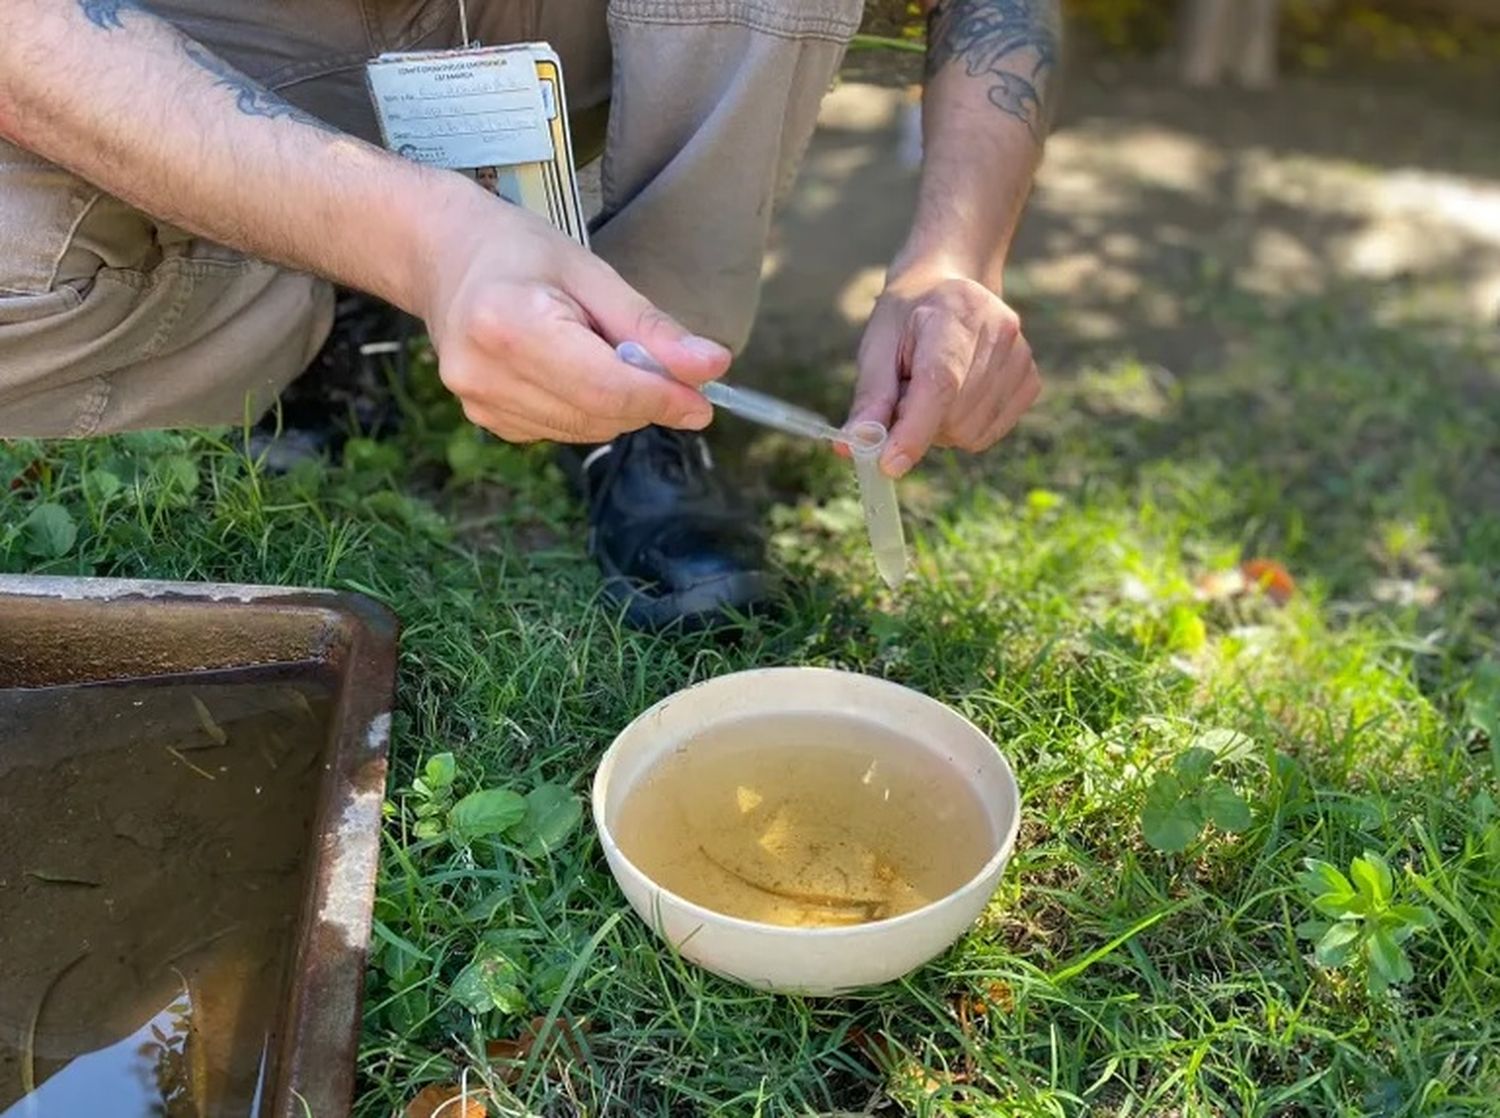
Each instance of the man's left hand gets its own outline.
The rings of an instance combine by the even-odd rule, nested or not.
[[[913,467],[932,446],[951,446],[974,452],[985,450],[1007,434],[1036,400],[1042,388],[1039,373],[1016,313],[993,291],[953,270],[909,269],[892,273],[866,328],[858,355],[858,380],[849,422],[875,420],[891,430],[880,464],[888,475],[899,478]]]

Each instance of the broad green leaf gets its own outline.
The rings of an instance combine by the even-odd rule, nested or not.
[[[1272,775],[1281,787],[1284,799],[1294,801],[1302,796],[1306,782],[1302,767],[1296,759],[1284,753],[1276,752],[1272,762]]]
[[[507,956],[520,970],[525,971],[529,969],[523,959],[523,952],[535,939],[535,933],[512,923],[506,924],[488,929],[481,933],[480,940],[481,946],[491,948]]]
[[[1332,893],[1324,894],[1312,901],[1312,908],[1321,914],[1337,919],[1353,916],[1362,916],[1369,913],[1369,901],[1355,891],[1341,894]]]
[[[571,970],[571,962],[562,961],[543,967],[534,974],[532,986],[536,1000],[542,1004],[550,1004],[555,998],[566,982]]]
[[[464,918],[472,923],[486,925],[494,920],[498,911],[513,896],[513,890],[506,885],[491,890],[464,909]]]
[[[1026,504],[1029,512],[1039,514],[1056,508],[1063,502],[1063,498],[1057,493],[1046,489],[1037,488],[1029,491],[1026,498]]]
[[[301,495],[310,496],[318,494],[328,475],[328,465],[320,458],[304,458],[292,464],[285,476],[289,487]],[[354,475],[362,478],[367,475]]]
[[[1319,940],[1315,948],[1315,957],[1319,964],[1326,967],[1336,967],[1345,964],[1355,951],[1362,934],[1362,930],[1358,922],[1345,921],[1332,924]]]
[[[392,489],[376,491],[364,498],[364,510],[385,521],[418,531],[430,538],[439,540],[448,538],[451,534],[451,527],[446,519],[429,503]]]
[[[460,427],[453,432],[446,444],[446,459],[450,469],[458,480],[468,480],[480,476],[484,471],[486,456],[481,433],[476,427]]]
[[[432,789],[440,789],[451,785],[457,773],[456,760],[453,753],[445,751],[437,754],[428,759],[424,767],[424,775],[427,785]]]
[[[1425,907],[1407,904],[1399,904],[1391,907],[1388,914],[1407,926],[1419,930],[1427,929],[1433,927],[1436,922],[1434,914]]]
[[[1328,921],[1314,920],[1307,920],[1295,926],[1294,931],[1299,939],[1314,941],[1321,939],[1331,926]]]
[[[394,445],[362,437],[350,438],[344,445],[343,456],[345,466],[354,472],[365,473],[388,473],[400,471],[404,463],[402,452]]]
[[[1471,678],[1467,690],[1467,717],[1470,725],[1484,733],[1492,744],[1500,739],[1500,663],[1490,659],[1480,661]]]
[[[1356,892],[1353,885],[1338,868],[1327,862],[1310,858],[1305,860],[1305,872],[1298,876],[1298,882],[1304,890],[1314,897],[1326,895],[1352,895]]]
[[[156,458],[175,451],[181,451],[186,444],[185,437],[177,432],[160,430],[125,433],[118,441],[127,450],[148,458]]]
[[[441,821],[433,819],[421,819],[413,826],[414,833],[418,839],[429,840],[440,838],[444,831]]]
[[[158,467],[158,475],[167,490],[184,496],[192,494],[199,484],[200,476],[197,464],[188,456],[179,454],[169,456],[162,460]]]
[[[34,507],[22,523],[26,550],[30,555],[48,559],[61,557],[71,550],[77,538],[77,527],[70,513],[63,506],[53,503],[43,503]]]
[[[1221,830],[1232,833],[1240,833],[1249,829],[1252,819],[1249,804],[1229,785],[1222,781],[1213,781],[1203,790],[1202,799],[1209,819]]]
[[[123,488],[123,483],[118,475],[108,469],[99,468],[88,471],[84,476],[85,490],[94,502],[101,503],[107,501]]]
[[[1493,775],[1500,780],[1500,663],[1486,658],[1480,662],[1469,684],[1467,699],[1467,717],[1470,725],[1484,734],[1489,742]]]
[[[1405,951],[1384,929],[1376,929],[1367,939],[1367,952],[1373,970],[1389,983],[1393,984],[1408,981],[1413,977],[1413,971]]]
[[[1146,805],[1164,809],[1172,807],[1183,798],[1184,792],[1182,784],[1172,772],[1162,771],[1155,775],[1146,792]]]
[[[394,938],[375,940],[379,946],[379,963],[385,974],[400,984],[409,981],[419,981],[423,975],[420,964],[423,960],[412,945],[403,940]]]
[[[1205,730],[1196,735],[1190,743],[1190,747],[1208,750],[1220,760],[1236,760],[1251,754],[1255,746],[1254,740],[1240,731],[1220,727]]]
[[[1207,778],[1216,758],[1214,753],[1204,748],[1194,747],[1186,750],[1178,757],[1175,763],[1176,772],[1186,787],[1191,788]]]
[[[461,1005],[475,1015],[484,1015],[497,1008],[511,1015],[522,1015],[528,1008],[528,1003],[519,986],[524,977],[519,967],[503,953],[491,945],[481,944],[473,959],[455,978],[449,988],[450,996]]]
[[[1350,876],[1360,894],[1369,901],[1372,909],[1382,907],[1389,903],[1393,887],[1392,875],[1388,865],[1381,856],[1374,852],[1369,851],[1355,858],[1351,864]]]
[[[579,824],[584,813],[580,799],[564,786],[548,784],[537,787],[526,795],[526,815],[513,831],[513,838],[528,856],[539,857],[560,847]]]
[[[424,986],[414,985],[408,987],[388,1002],[386,1012],[391,1029],[400,1035],[408,1035],[427,1019],[431,1011],[430,1000]]]
[[[474,792],[460,799],[449,812],[448,825],[449,832],[456,845],[464,846],[479,838],[502,834],[525,818],[527,807],[525,799],[513,791],[497,788]]]
[[[1194,653],[1203,648],[1207,639],[1207,632],[1205,622],[1196,610],[1184,605],[1177,605],[1171,609],[1168,619],[1168,634],[1167,639],[1169,647],[1175,652]]]
[[[1200,833],[1203,821],[1192,801],[1179,801],[1168,805],[1147,803],[1141,814],[1142,832],[1147,842],[1157,850],[1169,853],[1177,853],[1186,849]]]

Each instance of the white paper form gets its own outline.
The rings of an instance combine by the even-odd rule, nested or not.
[[[381,57],[367,65],[367,78],[387,148],[417,162],[454,169],[547,162],[554,158],[554,145],[536,67],[528,56],[506,47]]]

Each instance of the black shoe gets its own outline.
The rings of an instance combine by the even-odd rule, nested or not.
[[[287,468],[299,459],[337,453],[351,435],[377,436],[395,431],[400,415],[388,378],[392,367],[398,383],[405,382],[409,341],[419,327],[415,319],[375,298],[354,291],[339,291],[332,330],[306,371],[281,392],[278,404],[256,426],[251,448],[265,451],[269,468]]]
[[[763,539],[745,512],[733,502],[717,474],[706,444],[698,435],[649,426],[591,450],[566,447],[560,458],[572,484],[588,501],[589,549],[604,572],[606,596],[625,609],[626,622],[641,629],[659,629],[679,622],[688,628],[701,628],[761,610],[770,599],[774,581],[766,569]]]

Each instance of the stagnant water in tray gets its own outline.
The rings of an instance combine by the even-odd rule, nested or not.
[[[276,1029],[305,875],[305,857],[332,710],[332,682],[307,665],[42,689],[0,689],[0,1022],[0,1118],[256,1118],[269,1091]]]

